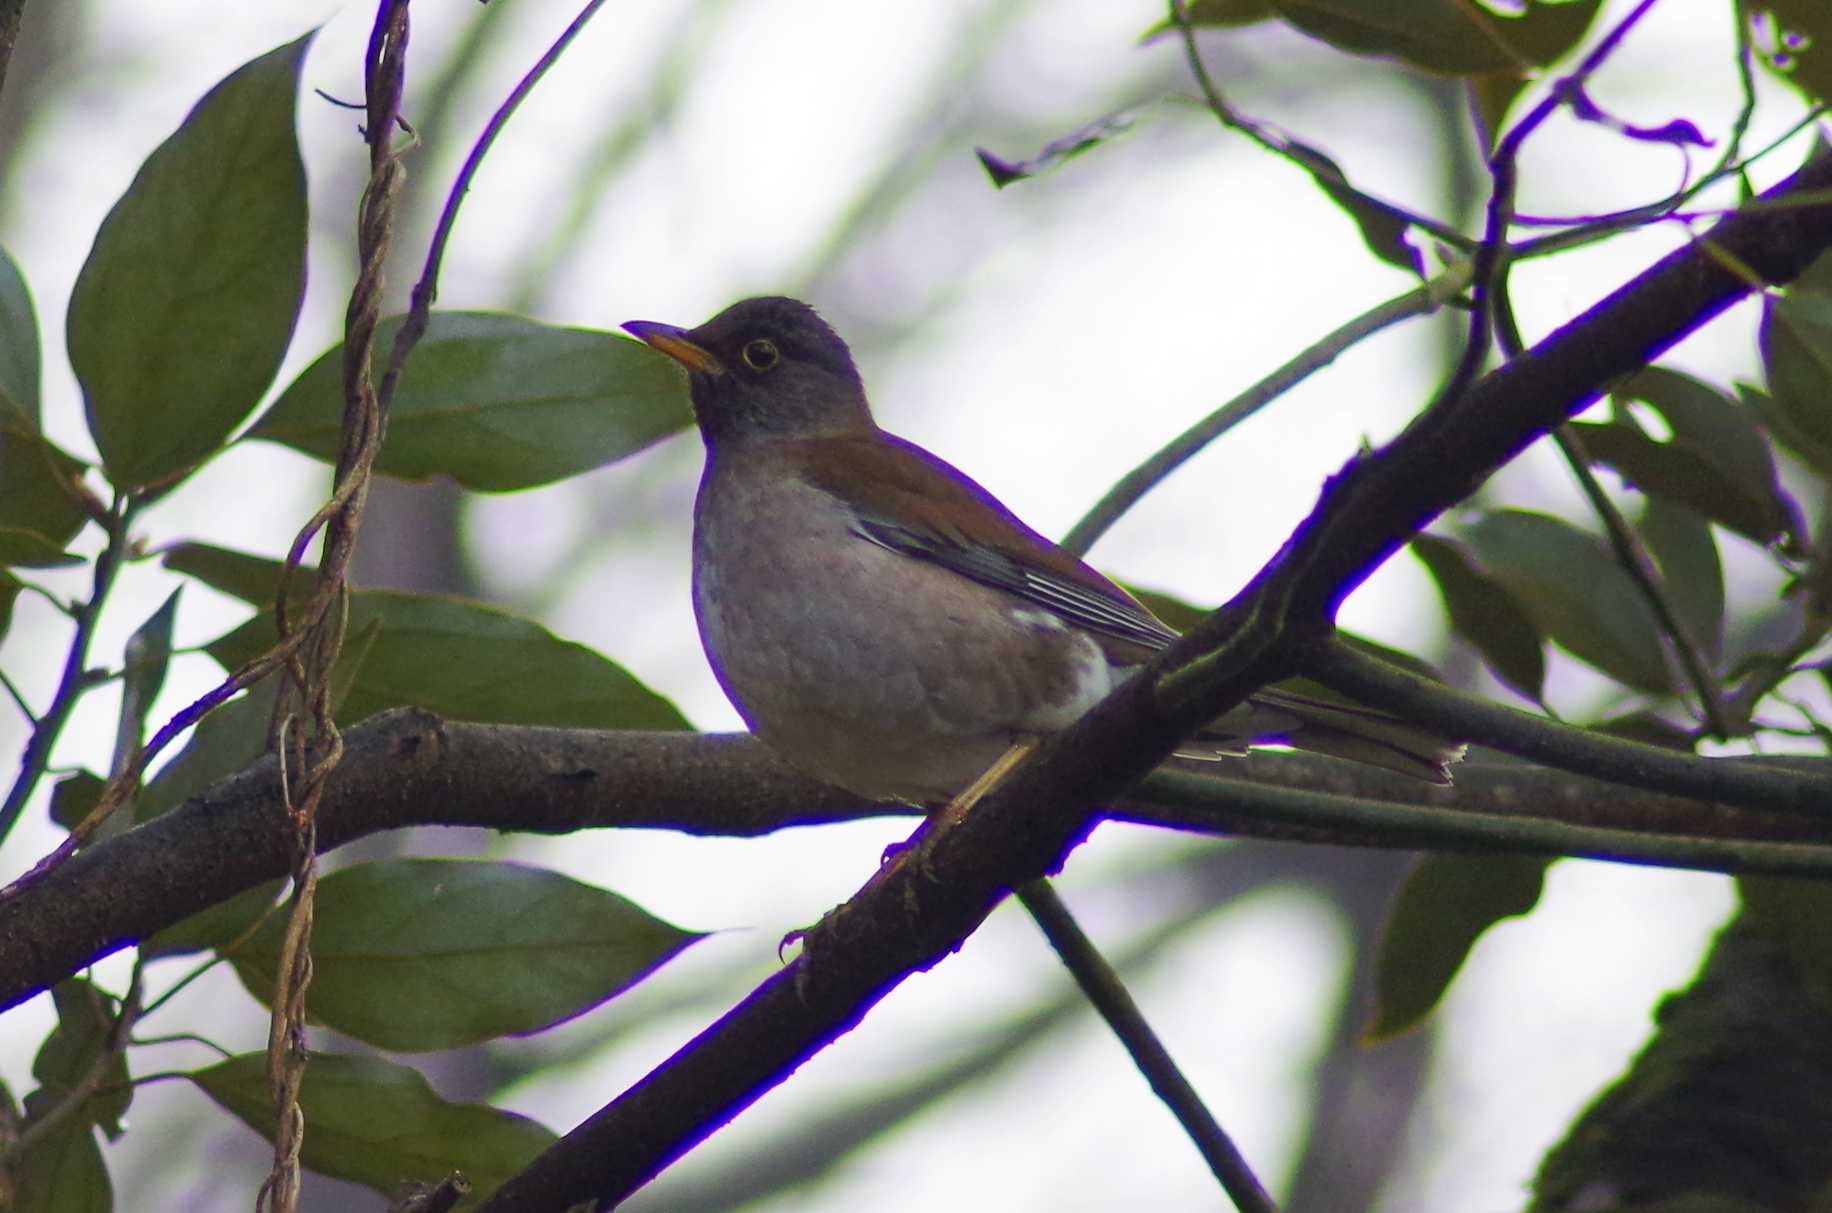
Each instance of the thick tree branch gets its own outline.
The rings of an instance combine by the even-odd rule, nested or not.
[[[1245,758],[1160,771],[1104,814],[1112,819],[1212,834],[1369,847],[1429,847],[1609,857],[1738,871],[1794,871],[1801,862],[1832,869],[1832,822],[1742,811],[1664,795],[1629,791],[1535,767],[1466,765],[1451,789],[1313,755],[1258,752]],[[702,835],[743,836],[909,810],[870,805],[804,778],[749,736],[635,733],[449,723],[422,711],[402,708],[346,730],[346,758],[324,792],[318,843],[326,851],[379,831],[421,824],[559,833],[602,827],[655,828]],[[0,1008],[11,1006],[91,962],[290,869],[290,841],[276,765],[270,757],[151,822],[85,850],[57,872],[0,904]]]
[[[958,947],[1011,886],[1058,868],[1090,826],[1087,806],[1120,795],[1168,755],[1182,736],[1268,682],[1292,672],[1306,647],[1330,630],[1338,603],[1417,530],[1461,499],[1526,446],[1593,401],[1612,379],[1641,367],[1749,292],[1751,285],[1724,265],[1741,263],[1771,283],[1791,282],[1832,240],[1832,202],[1773,207],[1773,202],[1832,187],[1832,156],[1823,156],[1766,196],[1771,204],[1726,218],[1708,236],[1728,257],[1714,257],[1694,244],[1670,255],[1530,351],[1423,416],[1388,447],[1353,463],[1327,485],[1322,501],[1270,565],[1232,602],[1044,748],[951,829],[919,831],[919,844],[811,933],[797,959],[657,1069],[573,1131],[485,1202],[487,1213],[560,1209],[585,1200],[613,1205],[731,1118],[857,1021],[895,985]]]

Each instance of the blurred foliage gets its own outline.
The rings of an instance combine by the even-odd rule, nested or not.
[[[1656,365],[1613,387],[1606,412],[1570,427],[1591,466],[1608,474],[1648,568],[1630,569],[1600,523],[1471,498],[1465,511],[1410,546],[1440,593],[1452,633],[1501,687],[1544,709],[1551,670],[1581,661],[1610,689],[1591,725],[1691,748],[1715,731],[1699,704],[1709,694],[1734,708],[1724,740],[1748,743],[1789,732],[1760,723],[1792,712],[1798,735],[1832,736],[1801,702],[1827,668],[1812,657],[1832,623],[1825,518],[1802,510],[1832,490],[1832,257],[1796,284],[1764,295],[1758,339],[1763,383],[1723,383]],[[246,438],[276,442],[323,463],[335,460],[344,410],[341,344],[275,389],[300,316],[309,223],[294,117],[310,35],[257,56],[209,91],[146,161],[98,230],[63,320],[99,468],[61,451],[41,434],[41,320],[20,267],[0,249],[0,636],[37,569],[90,564],[93,596],[68,606],[73,670],[35,726],[0,836],[51,772],[50,748],[73,703],[99,683],[86,673],[86,647],[119,565],[148,555],[132,528],[136,513]],[[377,1049],[434,1050],[543,1029],[623,994],[695,940],[613,893],[524,865],[416,859],[352,867],[321,882],[312,1015]],[[380,469],[494,493],[548,484],[624,459],[690,423],[682,380],[670,362],[623,336],[489,312],[437,312],[399,387]],[[333,692],[343,722],[407,703],[468,720],[612,728],[685,729],[680,712],[609,658],[491,604],[429,595],[355,591]],[[1151,33],[1233,44],[1269,22],[1397,71],[1454,79],[1469,103],[1469,146],[1492,147],[1523,97],[1541,97],[1599,41],[1599,0],[1529,0],[1506,11],[1453,0],[1195,0]],[[319,1054],[305,1073],[306,1165],[381,1190],[462,1167],[480,1199],[554,1139],[544,1127],[492,1107],[443,1100],[414,1068],[372,1056]],[[139,1072],[115,1028],[143,1009],[74,976],[52,990],[59,1022],[39,1049],[21,1119],[32,1146],[8,1173],[18,1210],[107,1210],[115,1205],[97,1130],[118,1136]],[[1394,902],[1379,950],[1374,1037],[1413,1028],[1439,1003],[1489,926],[1536,907],[1547,860],[1439,855],[1423,860]],[[1220,109],[1217,117],[1296,166],[1360,225],[1371,254],[1411,272],[1475,246],[1467,216],[1418,215],[1362,191],[1335,159],[1310,144]],[[585,160],[568,216],[530,239],[535,277],[563,264],[599,191],[664,124],[701,52],[685,25],[659,58],[643,103],[607,128]],[[302,594],[312,571],[196,538],[161,543],[165,571],[247,602],[255,613],[206,651],[229,672],[270,646],[281,582]],[[267,683],[217,708],[133,802],[138,821],[165,812],[264,753],[274,694]],[[256,1002],[269,998],[279,943],[276,881],[145,939],[143,958],[203,952],[231,963]],[[1753,0],[1734,8],[1756,63],[1810,106],[1832,95],[1832,9],[1818,0]],[[118,753],[131,754],[149,730],[182,604],[176,588],[128,645]],[[1082,163],[1161,104],[1157,97],[1068,131],[1025,159],[979,154],[997,187]],[[263,1058],[245,1054],[186,1074],[203,1093],[263,1135],[274,1127]],[[1651,210],[1572,219],[1565,234],[1594,240],[1661,221],[1688,221],[1695,190],[1740,183],[1749,151],[1730,145],[1725,162]],[[1749,885],[1749,905],[1790,928],[1807,964],[1825,965],[1820,893],[1790,886]],[[1012,1050],[1054,1010],[923,1083],[871,1121],[885,1126],[942,1097]],[[1787,589],[1789,627],[1760,631],[1757,609],[1727,590],[1728,555]],[[503,6],[478,14],[431,103],[438,126]],[[1625,139],[1697,143],[1688,118],[1642,129],[1608,117],[1574,89],[1561,102]],[[49,800],[52,819],[68,829],[97,802],[100,774],[63,771]],[[842,244],[908,170],[902,147],[837,224]],[[1505,230],[1504,261],[1559,252],[1538,226]],[[1198,614],[1171,599],[1147,599],[1178,627]],[[1650,596],[1664,594],[1683,629],[1665,628]],[[830,249],[811,261],[813,276],[832,271]]]

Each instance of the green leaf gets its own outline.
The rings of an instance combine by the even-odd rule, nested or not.
[[[217,707],[196,726],[182,751],[158,771],[134,798],[135,822],[145,822],[166,812],[215,783],[246,768],[265,754],[277,680],[269,677],[249,691]]]
[[[1685,453],[1675,468],[1653,472],[1644,489],[1677,499],[1758,543],[1769,543],[1781,536],[1798,545],[1805,530],[1797,506],[1781,486],[1772,451],[1747,409],[1715,388],[1691,376],[1663,367],[1648,367],[1622,384],[1613,395],[1618,400],[1640,400],[1658,412],[1672,431],[1671,442],[1662,445]],[[1695,478],[1689,482],[1682,469],[1691,469]]]
[[[1539,703],[1543,700],[1545,671],[1544,636],[1506,586],[1482,573],[1460,545],[1434,535],[1418,534],[1411,542],[1412,551],[1423,563],[1437,585],[1454,631],[1475,648],[1497,678],[1524,697]]]
[[[1601,0],[1529,0],[1516,16],[1467,0],[1414,0],[1400,5],[1388,0],[1271,0],[1278,15],[1297,28],[1349,53],[1395,56],[1428,72],[1446,75],[1476,75],[1548,65],[1580,42],[1598,10]]]
[[[262,883],[194,914],[142,941],[141,952],[151,958],[210,950],[224,950],[245,934],[271,910],[286,884],[284,879],[277,878]]]
[[[41,404],[40,398],[41,352],[35,308],[27,285],[17,263],[0,247],[0,418],[11,412],[34,429],[40,426]],[[0,475],[0,485],[6,478]]]
[[[1488,513],[1464,529],[1464,535],[1485,573],[1507,589],[1540,629],[1568,651],[1629,686],[1659,694],[1672,690],[1672,682],[1660,643],[1658,623],[1642,594],[1597,538],[1557,518],[1527,511],[1504,510]]]
[[[88,770],[79,770],[58,780],[53,789],[49,812],[53,821],[67,830],[73,829],[95,808],[106,786],[106,780]]]
[[[118,763],[140,748],[145,739],[147,722],[152,706],[163,686],[171,657],[176,609],[183,589],[182,585],[174,588],[164,602],[130,637],[125,647],[121,702],[117,732],[116,755]]]
[[[383,1049],[413,1051],[452,1048],[499,1037],[532,1033],[573,1018],[634,985],[701,935],[677,929],[613,894],[545,869],[504,862],[434,859],[399,859],[359,865],[328,874],[319,883],[312,930],[313,980],[308,1008],[311,1019]],[[270,999],[286,924],[275,915],[231,958],[246,988],[264,1003]]]
[[[1659,497],[1650,498],[1636,528],[1658,566],[1665,593],[1691,638],[1702,647],[1707,658],[1715,662],[1723,652],[1725,588],[1721,561],[1711,529],[1703,516],[1681,504]]]
[[[1186,17],[1193,26],[1235,27],[1256,23],[1274,16],[1275,0],[1193,0],[1185,6]]]
[[[413,704],[451,718],[477,722],[633,729],[682,729],[689,727],[676,709],[613,662],[584,646],[561,640],[540,625],[486,604],[453,597],[358,589],[350,597],[349,630],[352,635],[379,624],[379,632],[336,718],[349,724],[387,708]],[[231,669],[268,648],[275,636],[272,618],[263,614],[206,647],[213,657]]]
[[[0,566],[35,568],[67,567],[85,563],[82,557],[66,551],[42,535],[32,531],[0,527]]]
[[[1752,401],[1775,436],[1821,474],[1832,474],[1832,367],[1832,257],[1822,253],[1782,297],[1765,296],[1758,337],[1769,389],[1768,397],[1756,396]]]
[[[0,534],[0,563],[31,565],[62,562],[62,552],[89,517],[81,502],[81,481],[86,465],[47,441],[30,420],[15,412],[0,410]]]
[[[164,567],[195,578],[221,592],[263,609],[272,609],[285,562],[202,543],[186,542],[167,549],[160,560]],[[316,566],[302,563],[292,575],[289,603],[297,599],[304,601],[316,579]]]
[[[136,796],[134,806],[135,820],[142,822],[163,814],[220,781],[247,768],[265,755],[276,695],[277,678],[269,677],[256,684],[253,689],[216,707],[197,725],[183,751],[162,769]],[[350,683],[360,678],[381,627],[373,621],[351,629],[331,675],[333,709],[343,704]]]
[[[1287,140],[1286,152],[1306,168],[1319,188],[1349,215],[1357,225],[1370,252],[1396,267],[1419,276],[1423,275],[1422,255],[1404,239],[1412,223],[1403,211],[1363,193],[1352,185],[1334,160],[1319,150],[1295,140]]]
[[[1373,1040],[1387,1039],[1417,1024],[1438,1004],[1479,937],[1501,919],[1528,914],[1538,902],[1549,858],[1436,854],[1421,859],[1400,890],[1386,920],[1377,958],[1375,1019],[1366,1036]]]
[[[1752,44],[1758,51],[1757,56],[1774,74],[1800,90],[1810,102],[1823,103],[1832,99],[1832,7],[1819,0],[1750,0],[1740,7],[1752,28]]]
[[[4,569],[0,567],[0,639],[4,638],[10,628],[14,603],[23,586],[18,579]]]
[[[413,480],[448,474],[466,488],[487,491],[522,489],[561,479],[633,454],[692,423],[682,373],[673,362],[641,342],[601,331],[554,327],[516,316],[470,312],[435,313],[403,374],[389,416],[387,438],[376,467],[384,473]],[[337,456],[343,407],[341,345],[326,352],[294,381],[252,429],[251,436],[280,442],[329,463]],[[402,318],[383,320],[377,335],[378,350],[387,350]]]
[[[1147,107],[1134,107],[1107,114],[1047,144],[1033,157],[1014,161],[1002,158],[982,147],[975,147],[975,153],[995,188],[1001,188],[1048,171],[1084,152],[1110,141],[1130,131],[1144,115]]]
[[[1703,450],[1680,439],[1667,442],[1655,441],[1632,422],[1568,422],[1593,462],[1614,469],[1628,485],[1652,497],[1664,498],[1688,507],[1764,545],[1776,538],[1787,519],[1773,512],[1773,498],[1748,492],[1742,485],[1726,477]]]
[[[1500,71],[1470,77],[1467,82],[1468,93],[1477,128],[1475,133],[1483,148],[1493,148],[1505,131],[1508,110],[1530,82],[1530,78],[1523,70],[1505,69]]]
[[[309,1127],[303,1142],[302,1162],[313,1171],[365,1185],[390,1197],[403,1179],[435,1183],[454,1170],[462,1172],[472,1184],[472,1202],[483,1199],[557,1140],[556,1135],[533,1120],[481,1104],[451,1103],[439,1097],[418,1071],[379,1058],[313,1053],[304,1074],[299,1101]],[[264,1053],[243,1054],[188,1076],[213,1100],[271,1141],[275,1122]]]
[[[77,1116],[56,1128],[18,1161],[12,1177],[16,1187],[9,1213],[113,1213],[113,1191],[92,1122]],[[37,1089],[24,1100],[28,1126],[43,1118],[59,1100],[59,1094]]]
[[[1784,939],[1803,972],[1822,992],[1832,996],[1832,887],[1820,880],[1746,876],[1736,878],[1745,914],[1767,931]]]
[[[82,387],[90,427],[111,481],[121,488],[165,486],[212,455],[264,394],[286,351],[303,296],[307,222],[305,177],[295,134],[296,85],[310,34],[247,63],[212,89],[147,161],[103,223],[73,290],[68,316],[69,356]]]
[[[60,1099],[78,1086],[106,1051],[118,1005],[86,979],[68,978],[51,988],[59,1023],[40,1048],[31,1067],[34,1076],[45,1090],[55,1092]],[[116,1052],[105,1064],[101,1085],[85,1102],[79,1117],[85,1124],[98,1124],[114,1139],[122,1133],[121,1119],[130,1104],[133,1093],[124,1052]]]

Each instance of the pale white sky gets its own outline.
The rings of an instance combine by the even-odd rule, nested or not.
[[[542,320],[607,328],[634,316],[694,324],[736,297],[795,286],[859,183],[887,158],[936,156],[934,201],[874,232],[813,297],[842,331],[895,332],[934,309],[908,339],[861,344],[861,362],[882,422],[962,465],[1045,533],[1061,534],[1111,481],[1175,433],[1331,328],[1409,285],[1365,254],[1351,224],[1296,173],[1182,108],[1040,180],[995,195],[971,155],[978,112],[1026,119],[1036,138],[995,151],[1018,156],[1137,93],[1181,54],[1172,42],[1134,45],[1162,11],[1151,1],[990,6],[953,0],[920,6],[744,0],[726,6],[610,5],[509,127],[468,200],[443,277],[442,306],[501,308],[579,153],[632,103],[675,25],[695,10],[703,58],[672,118],[593,217],[588,238],[533,310]],[[1493,931],[1450,998],[1425,1121],[1387,1208],[1429,1212],[1516,1208],[1539,1155],[1644,1036],[1657,994],[1684,981],[1731,900],[1725,882],[1708,877],[1564,863],[1536,915]],[[210,85],[247,59],[323,21],[304,84],[354,97],[368,7],[103,0],[0,203],[0,239],[25,268],[45,327],[46,430],[74,452],[92,453],[62,346],[61,315],[95,227],[145,156]],[[1215,1208],[1213,1182],[1092,1017],[1015,1074],[948,1103],[780,1208]],[[545,621],[627,665],[707,729],[736,726],[701,658],[687,602],[687,529],[699,444],[686,434],[635,459],[561,486],[475,502],[466,516],[479,570],[506,602],[532,601],[530,581],[575,564]],[[1108,572],[1207,603],[1225,599],[1269,555],[1362,440],[1390,437],[1426,396],[1440,362],[1438,338],[1415,325],[1360,348],[1188,466],[1125,519],[1095,552]],[[1262,1176],[1281,1188],[1302,1128],[1303,1092],[1341,976],[1343,938],[1328,912],[1296,894],[1266,894],[1224,910],[1153,972],[1136,993]],[[683,926],[724,930],[679,967],[688,975],[728,964],[764,971],[779,936],[848,895],[907,826],[868,824],[744,842],[603,833],[493,844],[623,892]],[[1063,981],[1029,922],[1007,907],[954,959],[902,987],[857,1030],[707,1146],[706,1165],[866,1082],[904,1077],[1029,1004],[1040,981]],[[1377,88],[1379,73],[1272,31],[1215,56],[1237,104],[1329,148],[1361,185],[1423,209],[1437,208],[1436,126],[1416,95]],[[154,544],[188,537],[278,554],[324,488],[320,469],[289,453],[250,443],[143,517]],[[1664,121],[1683,77],[1685,116],[1716,134],[1736,101],[1721,6],[1661,5],[1596,84],[1595,96],[1638,122]],[[1641,199],[1677,179],[1675,155],[1559,125],[1529,149],[1523,180],[1530,209],[1597,211]],[[124,1207],[245,1208],[254,1186],[133,1190],[173,1143],[169,1117],[202,1109],[206,1138],[240,1133],[180,1083],[140,1093],[131,1134],[108,1152]],[[704,1024],[701,1013],[666,1017],[606,1057],[511,1092],[508,1102],[563,1132]],[[1562,322],[1683,236],[1659,231],[1517,274],[1519,311],[1530,338]],[[502,25],[483,91],[460,104],[450,143],[414,154],[413,187],[441,192],[486,112],[570,17],[572,5],[522,3]],[[1193,845],[1142,831],[1106,830],[1076,855],[1063,883],[1103,943],[1115,946],[1144,923],[1100,892],[1113,875]],[[1400,558],[1348,602],[1346,625],[1429,655],[1442,645],[1441,611],[1421,569]],[[348,223],[362,154],[350,116],[306,95],[300,111],[316,233]],[[266,1017],[227,979],[201,982],[167,1013],[237,1049],[261,1047]],[[26,596],[0,662],[42,703],[67,638],[56,617]],[[350,272],[322,242],[284,383],[335,338]],[[1747,307],[1684,346],[1674,360],[1718,375],[1754,373]],[[0,1076],[19,1093],[51,1014],[42,998],[9,1014],[0,1038]],[[157,572],[130,570],[95,645],[104,662],[166,591]],[[1574,500],[1556,463],[1530,456],[1497,479],[1497,497],[1561,505]],[[116,703],[91,695],[56,758],[105,766]],[[935,98],[958,34],[997,23],[988,77]],[[411,72],[447,52],[476,8],[417,6]],[[240,620],[242,611],[194,585],[178,618],[180,644],[205,642]],[[19,873],[57,838],[38,810],[0,853],[0,879]],[[174,711],[212,683],[214,666],[196,656],[175,662],[160,708]],[[0,753],[17,754],[22,724],[0,713]],[[1758,139],[1794,113],[1781,98],[1758,119]],[[1324,73],[1352,74],[1360,88],[1306,91]],[[1595,683],[1569,672],[1557,694],[1579,703]],[[202,1063],[173,1052],[135,1068]]]

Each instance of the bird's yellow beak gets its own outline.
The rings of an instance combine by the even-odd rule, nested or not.
[[[644,321],[629,321],[620,326],[626,331],[679,363],[691,372],[716,375],[725,372],[722,363],[709,351],[689,339],[685,329],[663,323]]]

